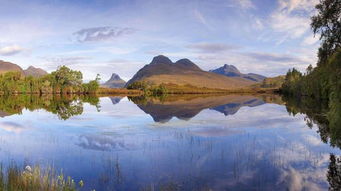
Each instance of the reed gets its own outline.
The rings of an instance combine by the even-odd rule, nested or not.
[[[0,191],[74,191],[78,190],[83,187],[84,184],[82,180],[77,183],[70,177],[66,177],[62,172],[58,173],[52,168],[41,169],[40,166],[33,166],[35,167],[26,166],[25,168],[21,168],[16,165],[12,164],[5,170],[1,164],[0,171]]]
[[[135,90],[122,88],[105,88],[101,87],[97,90],[96,94],[99,95],[139,95],[143,94],[143,91],[139,90]]]

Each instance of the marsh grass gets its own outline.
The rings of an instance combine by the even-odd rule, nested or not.
[[[57,174],[53,168],[47,168],[43,170],[40,166],[35,166],[31,168],[30,166],[26,166],[25,169],[19,167],[16,165],[12,164],[5,170],[1,164],[0,169],[0,191],[75,191],[80,189],[84,185],[83,180],[77,183],[70,177],[65,177],[62,172]]]
[[[143,91],[139,90],[128,89],[124,88],[107,88],[101,87],[97,90],[96,94],[101,96],[106,95],[114,95],[112,94],[117,95],[139,95],[143,94]]]

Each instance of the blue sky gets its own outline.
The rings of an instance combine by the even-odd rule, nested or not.
[[[99,72],[103,81],[110,77],[111,73],[116,73],[126,80],[131,78],[140,68],[149,63],[154,56],[162,54],[174,61],[183,58],[189,58],[205,70],[213,69],[226,64],[233,64],[246,73],[252,72],[270,76],[285,74],[289,68],[295,67],[303,71],[310,64],[314,65],[316,61],[316,54],[319,43],[318,37],[314,38],[310,28],[310,17],[315,13],[314,6],[319,0],[168,0],[20,0],[0,0],[0,60],[11,61],[25,68],[31,65],[50,71],[54,70],[61,65],[66,65],[73,69],[81,70],[86,80],[94,78]]]

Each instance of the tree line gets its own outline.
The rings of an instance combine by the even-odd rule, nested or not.
[[[96,93],[99,87],[99,75],[97,75],[96,79],[92,80],[87,83],[83,83],[83,76],[81,72],[72,70],[65,66],[61,66],[55,71],[49,74],[39,77],[28,76],[24,76],[19,72],[7,72],[0,75],[0,95],[21,94],[89,94]]]
[[[311,27],[315,35],[320,35],[321,45],[318,51],[318,60],[317,65],[315,68],[309,65],[305,73],[301,73],[295,68],[288,71],[285,78],[285,81],[282,86],[281,90],[284,94],[296,96],[296,97],[303,96],[308,96],[320,100],[329,100],[330,109],[341,109],[333,107],[339,104],[331,104],[341,101],[341,22],[341,0],[321,0],[319,4],[316,4],[317,14],[311,18]]]

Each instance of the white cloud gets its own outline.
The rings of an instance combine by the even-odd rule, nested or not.
[[[88,42],[105,41],[109,41],[119,37],[134,33],[136,29],[131,28],[127,28],[115,27],[103,26],[105,27],[98,27],[88,28],[82,29],[74,33],[78,42]]]
[[[5,56],[9,56],[17,54],[23,51],[25,49],[17,45],[10,45],[12,46],[7,46],[0,48],[0,55]]]
[[[194,17],[197,21],[205,26],[209,29],[211,29],[211,28],[206,19],[200,11],[196,9],[194,9],[193,13]]]
[[[191,44],[186,47],[197,52],[210,53],[214,53],[219,52],[228,51],[236,49],[240,48],[239,47],[234,45],[230,45],[219,43],[211,43],[203,42],[201,43]]]
[[[303,43],[302,41],[302,45],[313,45],[319,41],[319,38],[315,36],[315,38],[313,34],[310,35],[304,38]]]
[[[234,2],[242,8],[244,9],[248,9],[255,8],[255,6],[251,0],[234,0]]]
[[[256,17],[255,19],[254,17],[254,23],[252,24],[253,28],[257,29],[258,30],[262,30],[264,27],[263,23],[260,19]]]
[[[274,11],[270,17],[270,23],[273,30],[282,34],[282,37],[278,39],[277,44],[281,44],[286,41],[290,39],[295,39],[305,37],[308,31],[310,31],[310,16],[314,14],[315,9],[314,8],[318,0],[279,0],[277,9]],[[305,40],[305,44],[310,41]]]
[[[308,29],[309,31],[310,24],[309,26],[310,20],[310,19],[306,17],[294,16],[288,15],[287,13],[283,12],[277,12],[271,16],[271,24],[272,28],[276,31],[281,32],[288,36],[288,38],[296,38],[301,37]]]
[[[290,13],[290,12],[298,10],[308,11],[312,11],[314,10],[314,6],[318,3],[318,0],[280,0],[279,3],[279,8],[283,10],[285,10]]]

